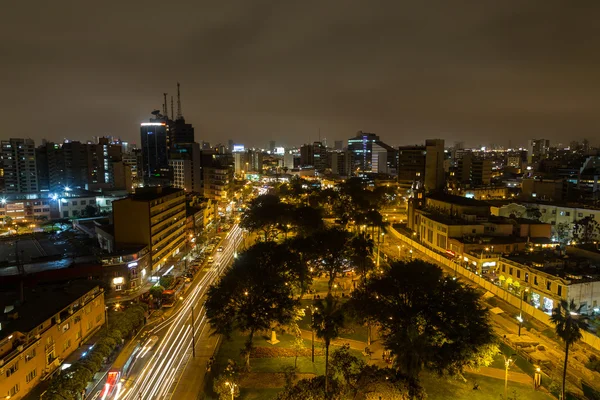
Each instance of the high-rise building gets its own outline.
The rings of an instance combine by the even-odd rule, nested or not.
[[[347,163],[347,153],[342,151],[331,151],[327,153],[328,159],[328,164],[330,167],[332,173],[342,176],[348,176]]]
[[[550,141],[545,139],[532,139],[528,141],[528,151],[527,160],[529,164],[537,163],[543,159],[547,158],[550,148]]]
[[[314,165],[314,148],[312,144],[305,144],[300,147],[300,166],[303,167],[313,167]]]
[[[334,143],[334,150],[339,151],[343,150],[343,141],[337,141],[337,139]]]
[[[262,173],[263,167],[263,153],[259,150],[247,150],[246,163],[247,163],[246,170],[249,172]]]
[[[168,119],[157,111],[153,112],[154,117],[147,122],[142,123],[140,128],[143,163],[144,186],[168,186],[170,182],[170,172],[168,159],[169,155],[169,133]]]
[[[132,245],[147,245],[151,254],[151,267],[153,272],[158,270],[165,265],[170,258],[176,255],[182,250],[185,244],[186,202],[184,189],[168,187],[145,187],[136,189],[135,193],[125,198],[112,202],[113,212],[115,247],[119,250]]]
[[[186,123],[184,118],[182,115],[181,118],[178,118],[174,121],[168,121],[169,129],[169,146],[172,148],[174,144],[183,143],[192,143],[195,141],[194,134],[194,127],[190,124]]]
[[[200,148],[198,143],[176,143],[171,151],[170,155],[169,164],[173,175],[172,186],[184,189],[188,192],[202,193],[202,175],[200,157]]]
[[[390,146],[382,142],[377,134],[359,131],[355,137],[348,139],[348,147],[350,172],[359,172],[378,173],[395,174],[397,169],[396,164],[396,151]]]
[[[5,193],[30,193],[39,191],[38,184],[34,141],[30,139],[12,138],[0,141],[2,165],[4,176],[5,187],[4,189]]]
[[[408,146],[401,146],[398,150],[398,183],[407,187],[423,187],[428,191],[434,191],[443,189],[445,182],[444,157],[444,141],[440,139],[431,139],[426,141],[426,145]]]
[[[55,192],[63,190],[66,185],[65,178],[65,166],[63,152],[60,144],[49,142],[45,142],[36,148],[36,161],[39,191],[46,191]]]
[[[270,141],[269,142],[269,149],[272,154],[275,151],[276,143],[276,142],[272,140]]]
[[[319,142],[314,142],[312,146],[313,148],[312,154],[313,156],[313,165],[316,171],[321,172],[328,168],[327,157],[327,151],[326,146]]]

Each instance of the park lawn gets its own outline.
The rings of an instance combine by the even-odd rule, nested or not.
[[[466,383],[456,380],[438,377],[433,373],[424,371],[421,375],[421,383],[426,391],[428,400],[444,400],[448,399],[461,400],[498,400],[502,398],[504,391],[504,380],[467,373],[465,375]],[[515,392],[518,400],[550,400],[554,397],[539,391],[534,391],[530,385],[525,385],[513,382],[509,382],[508,387],[508,394],[511,399]],[[472,390],[475,383],[480,385],[479,390]]]
[[[226,366],[229,359],[234,360],[239,366],[243,361],[240,356],[240,351],[244,345],[246,336],[234,331],[230,341],[223,341],[215,358],[216,369],[220,371]],[[272,357],[268,358],[250,358],[251,372],[281,372],[283,367],[289,365],[294,365],[295,357]],[[325,364],[325,359],[324,355],[316,355],[314,365],[310,356],[299,356],[297,361],[298,373],[307,373],[324,374]],[[280,334],[276,336],[280,343],[273,345],[266,342],[267,338],[261,334],[254,337],[254,347],[290,348],[294,338],[291,334]],[[324,354],[324,348],[320,340],[321,339],[315,338],[315,350],[316,354]],[[366,362],[368,358],[359,351],[350,349],[350,353]],[[304,340],[305,349],[310,350],[312,345],[310,340]],[[330,348],[330,355],[337,347],[332,345]]]
[[[367,335],[367,327],[357,323],[346,317],[344,328],[340,332],[339,338],[344,339],[349,339],[364,342],[366,347]],[[311,330],[311,312],[306,308],[311,304],[313,304],[314,300],[301,300],[301,306],[305,308],[305,313],[301,320],[298,323],[299,327],[304,330]],[[341,302],[345,302],[345,299],[340,299]]]
[[[279,388],[262,388],[258,389],[252,388],[240,388],[240,396],[237,398],[240,400],[259,400],[272,399],[276,398],[277,394],[283,389]]]

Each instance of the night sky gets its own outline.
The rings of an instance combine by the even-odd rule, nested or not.
[[[565,142],[586,137],[598,145],[600,138],[600,1],[509,0],[319,1],[202,0],[184,1],[126,0],[114,1],[3,1],[0,29],[0,104],[4,118],[0,137],[30,137],[39,142],[42,138],[86,140],[94,136],[110,134],[139,143],[139,124],[162,104],[162,92],[176,93],[176,81],[182,84],[183,115],[196,127],[196,141],[225,142],[230,138],[247,145],[266,146],[270,139],[280,145],[296,145],[317,139],[319,130],[332,146],[335,139],[347,139],[359,130],[375,132],[391,145],[419,143],[430,137],[464,141],[469,145],[525,145],[527,138],[540,137]]]

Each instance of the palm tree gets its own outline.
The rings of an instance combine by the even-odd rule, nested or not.
[[[370,258],[373,254],[373,249],[374,245],[373,240],[368,237],[365,232],[360,232],[351,239],[350,243],[352,259],[357,264],[363,283],[366,279],[366,275],[371,269],[373,264],[370,260]]]
[[[562,399],[565,399],[566,387],[566,374],[568,362],[569,347],[571,346],[582,338],[581,330],[587,328],[587,317],[580,314],[582,306],[577,307],[573,299],[569,303],[565,300],[561,300],[559,304],[552,312],[550,319],[556,326],[555,329],[556,334],[565,342],[565,357],[563,373],[562,392]]]
[[[315,310],[313,316],[313,328],[317,336],[318,337],[324,340],[326,361],[325,366],[325,390],[328,394],[329,382],[329,348],[332,340],[338,337],[340,328],[342,328],[344,324],[344,314],[339,302],[333,298],[329,293],[324,302],[320,300],[315,303]]]

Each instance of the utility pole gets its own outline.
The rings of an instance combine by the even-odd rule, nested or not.
[[[193,357],[195,357],[196,356],[195,351],[195,341],[194,322],[194,306],[192,305],[191,309],[191,313],[192,331],[192,349]]]

